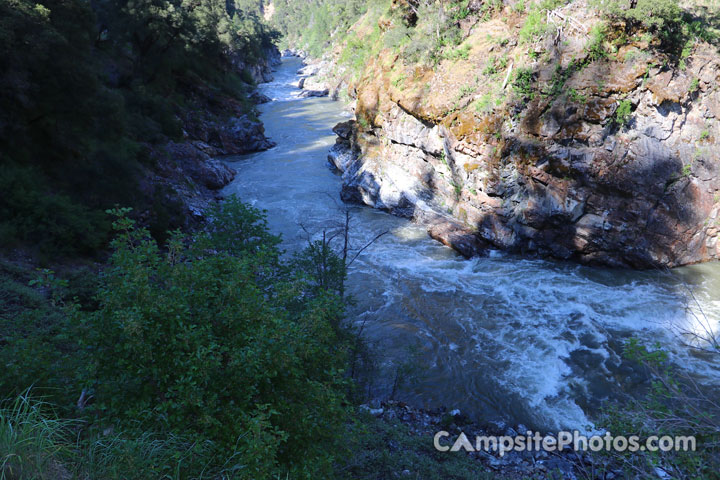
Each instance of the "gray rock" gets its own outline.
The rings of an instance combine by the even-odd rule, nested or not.
[[[299,97],[303,98],[316,97],[324,97],[329,95],[329,89],[325,89],[323,90],[305,90],[299,94]]]

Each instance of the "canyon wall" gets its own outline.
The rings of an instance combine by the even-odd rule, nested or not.
[[[337,126],[338,141],[328,158],[343,175],[342,199],[364,203],[427,224],[430,235],[469,257],[493,249],[576,260],[585,263],[640,268],[669,267],[717,259],[720,198],[718,134],[720,126],[720,56],[715,46],[698,41],[681,60],[662,54],[656,42],[634,38],[598,57],[590,34],[595,18],[588,10],[570,5],[556,12],[577,26],[546,35],[532,44],[517,41],[522,19],[512,15],[487,21],[469,20],[462,26],[465,36],[456,58],[445,58],[433,67],[405,62],[389,48],[370,60],[357,79],[345,78],[350,96],[356,98],[356,121]],[[344,87],[337,77],[327,83]]]

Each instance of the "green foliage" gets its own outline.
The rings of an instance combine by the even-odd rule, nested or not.
[[[130,205],[170,219],[172,213],[148,193],[139,191],[138,180],[143,168],[154,166],[150,160],[151,145],[181,138],[187,99],[222,94],[241,97],[245,94],[237,75],[231,72],[231,60],[252,63],[261,59],[275,35],[259,18],[259,4],[252,2],[226,2],[222,0],[202,0],[197,2],[146,0],[111,2],[89,2],[82,0],[48,0],[38,4],[29,0],[0,1],[0,81],[5,87],[0,99],[0,165],[8,174],[1,179],[4,194],[0,200],[0,242],[6,244],[21,243],[47,254],[89,253],[104,243],[107,226],[101,211],[115,204]]]
[[[81,424],[72,420],[57,418],[52,404],[30,397],[31,390],[0,406],[0,480],[27,479],[84,478],[115,480],[144,480],[148,478],[189,479],[238,477],[232,468],[232,459],[213,459],[213,445],[209,442],[196,441],[171,434],[163,436],[147,432],[135,434],[105,432],[99,435],[76,440],[76,433]]]
[[[457,100],[460,100],[470,95],[471,95],[475,92],[476,88],[475,86],[467,85],[466,85],[462,87],[461,88],[457,95]]]
[[[442,58],[447,60],[456,61],[460,59],[467,60],[469,56],[470,49],[472,45],[466,44],[460,47],[453,49],[447,51],[442,54]]]
[[[69,398],[77,394],[72,390],[77,370],[81,368],[82,360],[78,355],[79,348],[72,335],[73,327],[62,310],[66,298],[78,297],[91,303],[92,282],[81,272],[67,276],[70,280],[68,284],[47,270],[36,272],[5,261],[0,261],[0,353],[0,390],[6,395],[19,395],[26,389],[34,385],[36,393],[53,396],[54,401],[71,403],[78,398]]]
[[[532,98],[534,95],[533,85],[534,81],[534,73],[531,68],[520,67],[516,71],[514,76],[513,89],[519,96]]]
[[[461,59],[468,60],[471,45],[465,45],[458,48],[464,39],[462,31],[459,26],[459,21],[470,13],[467,6],[467,2],[455,2],[446,4],[442,2],[420,2],[417,6],[417,13],[415,22],[409,32],[409,39],[404,45],[400,53],[403,59],[409,63],[435,64],[439,61],[445,59],[455,61]]]
[[[362,36],[355,33],[348,34],[346,45],[339,58],[340,63],[348,66],[356,77],[360,76],[368,62],[372,57],[378,53],[379,43],[381,32],[379,27],[376,24],[369,35]]]
[[[590,32],[590,38],[585,48],[589,58],[592,61],[596,61],[604,59],[607,57],[607,52],[604,45],[606,36],[606,28],[604,24],[600,23],[593,26]]]
[[[691,94],[695,92],[699,89],[699,80],[696,76],[691,82],[689,87],[688,90]]]
[[[475,102],[475,108],[476,112],[481,113],[487,113],[493,110],[493,98],[492,94],[488,92]]]
[[[453,182],[452,181],[450,182],[454,192],[456,200],[458,200],[462,194],[463,186],[462,184]]]
[[[523,25],[518,34],[521,43],[528,43],[532,41],[537,37],[546,33],[548,27],[545,20],[546,16],[545,11],[535,8],[529,12]]]
[[[621,127],[626,125],[629,121],[631,117],[632,111],[632,102],[628,99],[620,101],[613,118],[613,122],[617,125]]]
[[[568,92],[568,97],[571,101],[580,103],[584,103],[587,101],[587,97],[584,95],[578,92],[574,89],[570,89]]]
[[[682,11],[677,0],[594,0],[590,3],[597,8],[609,18],[625,22],[631,29],[641,26],[661,36],[663,40],[669,40],[678,33],[682,19]]]
[[[504,55],[498,58],[492,55],[488,60],[482,74],[489,75],[494,75],[502,71],[507,67],[508,61],[507,55]]]
[[[65,415],[72,414],[82,390],[85,405],[82,414],[90,425],[84,429],[78,457],[70,461],[84,472],[94,472],[92,478],[197,478],[229,469],[231,478],[267,478],[286,474],[294,478],[327,477],[342,450],[337,433],[344,423],[349,381],[345,374],[351,337],[339,324],[344,312],[343,287],[346,266],[327,242],[315,242],[289,260],[282,260],[278,237],[269,234],[263,213],[232,198],[210,210],[207,230],[191,236],[172,233],[163,250],[146,230],[137,228],[126,207],[111,210],[117,235],[112,245],[115,250],[100,278],[93,283],[77,275],[66,280],[48,269],[33,274],[11,264],[0,264],[0,365],[0,390],[9,393],[30,385],[60,404]],[[119,427],[118,433],[94,439],[109,425]]]
[[[398,476],[398,472],[410,471],[410,478],[420,478],[430,480],[450,479],[487,480],[501,477],[484,471],[481,463],[462,453],[458,455],[439,452],[432,445],[432,435],[417,435],[401,422],[377,419],[366,413],[358,412],[353,423],[348,437],[351,454],[341,463],[341,478],[360,480],[388,479]],[[378,450],[378,446],[387,446],[391,447]]]
[[[470,0],[465,0],[460,2],[455,10],[452,15],[454,20],[457,21],[467,18],[470,14],[469,3]]]
[[[67,456],[65,462],[81,478],[100,478],[110,480],[144,480],[148,478],[183,479],[197,479],[232,478],[234,474],[232,467],[232,458],[213,460],[214,449],[212,443],[207,441],[199,441],[173,434],[162,435],[147,432],[135,432],[107,433],[85,439],[74,446],[75,455]]]
[[[108,226],[101,214],[71,199],[68,195],[48,193],[48,186],[41,173],[30,167],[22,167],[15,165],[5,165],[0,180],[0,190],[3,194],[0,198],[0,246],[35,245],[41,253],[46,255],[57,254],[88,253],[99,247],[104,242]]]
[[[687,163],[683,165],[682,172],[682,176],[685,177],[689,177],[692,172],[692,165],[691,163]]]
[[[339,42],[352,25],[368,10],[372,10],[374,18],[387,9],[390,3],[386,0],[375,0],[371,2],[364,2],[360,0],[332,0],[328,1],[310,0],[295,1],[291,0],[280,0],[273,3],[275,9],[272,21],[275,26],[283,35],[282,41],[284,45],[305,48],[312,56],[320,56],[330,44],[331,39]]]
[[[695,437],[697,447],[695,451],[619,452],[611,451],[602,453],[606,458],[600,461],[611,469],[621,469],[643,478],[657,475],[656,467],[661,466],[664,471],[673,472],[674,478],[716,478],[720,467],[718,448],[720,444],[720,411],[713,395],[697,385],[693,379],[683,376],[669,360],[668,354],[657,345],[649,348],[632,337],[625,345],[623,356],[644,372],[648,378],[647,392],[644,398],[623,403],[614,403],[607,406],[597,426],[613,432],[621,432],[625,435],[637,435],[643,443],[649,436]],[[704,355],[718,355],[717,343],[703,350]]]
[[[289,268],[279,260],[278,239],[267,233],[264,217],[258,211],[232,199],[210,213],[210,227],[207,233],[188,239],[176,233],[169,239],[167,252],[163,252],[145,230],[136,228],[123,211],[112,211],[117,216],[115,250],[98,293],[99,308],[95,312],[75,314],[89,357],[89,385],[98,401],[92,406],[101,416],[125,423],[140,422],[144,428],[210,440],[221,457],[230,457],[243,468],[242,478],[268,478],[273,472],[288,471],[299,479],[329,471],[331,464],[330,446],[334,440],[333,430],[342,425],[346,382],[342,374],[346,359],[346,347],[337,325],[344,305],[335,292],[345,273],[333,252],[322,252],[334,264],[315,275],[317,252],[311,248],[302,268]]]
[[[624,10],[624,19],[640,22],[646,27],[651,28],[656,28],[660,30],[672,28],[681,20],[681,10],[677,0],[637,0],[634,6]],[[612,11],[618,7],[611,2],[609,7]]]

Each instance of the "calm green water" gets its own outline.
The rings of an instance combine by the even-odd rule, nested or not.
[[[457,408],[480,421],[497,419],[541,429],[584,428],[602,400],[637,391],[642,376],[621,360],[622,342],[631,335],[664,345],[674,360],[691,370],[701,383],[720,384],[719,365],[685,347],[679,331],[703,331],[705,325],[717,331],[720,308],[720,264],[711,264],[677,269],[670,273],[611,270],[538,259],[524,259],[499,253],[488,258],[465,260],[427,236],[424,229],[404,220],[363,206],[354,210],[352,235],[356,245],[362,245],[381,231],[391,231],[365,251],[351,267],[348,289],[357,302],[349,318],[364,326],[364,336],[376,351],[382,368],[369,393],[382,399],[389,395],[398,366],[408,362],[416,367],[396,397],[419,406]],[[261,107],[267,134],[279,145],[266,152],[227,159],[239,174],[226,191],[267,210],[272,231],[283,235],[286,250],[302,248],[306,241],[301,224],[312,233],[338,219],[340,179],[327,168],[326,156],[335,139],[331,127],[349,116],[341,103],[324,98],[296,99],[295,73],[301,66],[299,58],[285,59],[272,83],[261,86],[274,101]],[[700,304],[692,305],[697,317],[687,312],[686,284],[690,285]],[[698,315],[701,307],[708,319]]]

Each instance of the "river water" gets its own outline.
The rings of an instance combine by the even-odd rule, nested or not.
[[[457,408],[477,421],[501,420],[537,429],[592,428],[591,418],[603,401],[641,390],[643,375],[621,357],[623,342],[632,337],[664,347],[676,363],[690,370],[701,384],[720,385],[720,366],[712,356],[704,356],[682,344],[689,338],[680,331],[704,332],[705,326],[717,330],[720,313],[720,266],[716,263],[682,268],[667,272],[642,272],[605,269],[549,260],[524,258],[500,253],[468,261],[428,237],[423,227],[368,207],[354,207],[351,233],[354,245],[361,246],[381,232],[390,231],[364,251],[350,267],[347,289],[356,302],[347,317],[363,328],[363,336],[374,351],[379,368],[376,381],[368,387],[370,395],[382,398],[389,395],[417,406]],[[342,104],[326,98],[298,99],[296,71],[302,66],[298,58],[286,58],[275,74],[275,81],[260,87],[273,101],[260,107],[267,134],[278,146],[268,151],[226,159],[239,173],[225,191],[268,211],[269,228],[282,235],[284,248],[291,252],[306,246],[306,231],[314,233],[340,219],[340,178],[327,167],[327,152],[336,139],[330,128],[349,117]],[[698,302],[687,299],[689,286]]]

